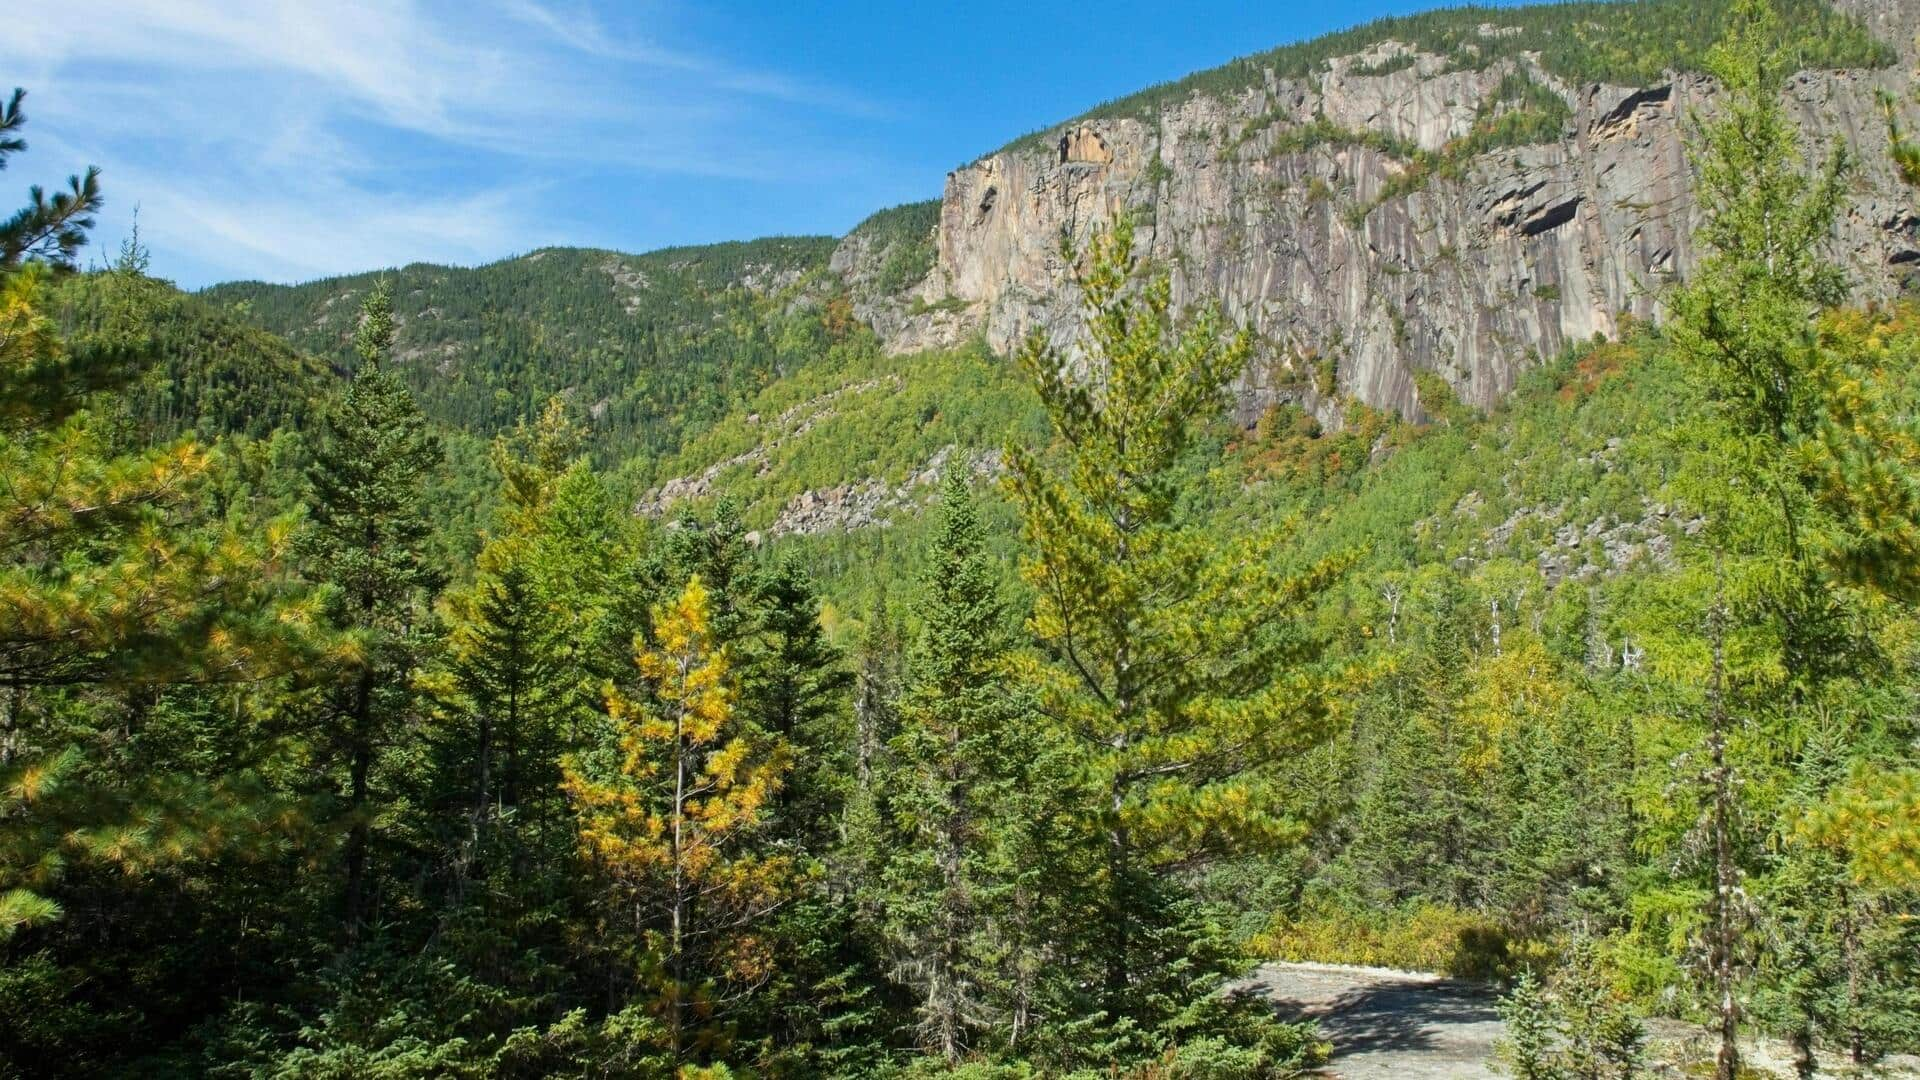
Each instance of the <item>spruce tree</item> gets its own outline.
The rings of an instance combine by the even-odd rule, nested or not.
[[[454,760],[464,760],[471,781],[466,802],[471,848],[478,850],[497,806],[521,810],[524,800],[541,801],[559,779],[550,774],[561,751],[560,726],[567,701],[567,675],[550,612],[537,596],[523,546],[508,541],[492,544],[482,552],[482,573],[465,605],[465,616],[451,634],[452,673],[460,695],[459,706],[469,722]]]
[[[828,642],[820,620],[820,602],[812,581],[797,561],[789,556],[756,576],[751,600],[753,633],[742,659],[742,706],[765,730],[795,747],[796,766],[780,797],[782,831],[800,843],[803,849],[819,853],[835,838],[852,777],[855,747],[849,708],[853,677],[838,649]]]
[[[991,1027],[1003,1044],[1012,1042],[1019,1009],[1015,919],[1021,873],[1040,870],[1033,862],[1042,854],[1022,835],[1035,828],[1031,783],[1045,773],[1028,708],[1009,678],[1012,647],[1006,611],[966,479],[957,469],[943,483],[941,519],[918,610],[920,628],[908,655],[907,681],[885,786],[892,828],[885,881],[888,934],[897,973],[917,994],[919,1046],[952,1065],[970,1052],[978,1035]]]
[[[680,580],[696,575],[702,578],[712,609],[711,621],[716,642],[747,654],[754,648],[747,642],[756,630],[754,605],[759,568],[748,540],[738,501],[725,495],[717,501],[708,520],[700,521],[690,511],[675,522],[664,546],[669,577]],[[750,663],[750,656],[735,657],[741,666]]]
[[[482,845],[482,834],[500,809],[512,813],[518,834],[508,847],[523,856],[548,823],[550,804],[558,800],[558,759],[575,743],[586,714],[597,708],[601,684],[616,672],[602,663],[616,607],[613,563],[621,546],[620,525],[607,519],[597,480],[578,454],[582,437],[564,407],[555,400],[532,426],[523,424],[494,443],[492,460],[503,481],[496,525],[475,559],[475,580],[449,595],[445,700],[449,729],[439,735],[441,794],[461,806],[470,858]]]
[[[329,616],[346,642],[336,681],[326,696],[320,738],[344,772],[345,823],[343,921],[349,940],[357,940],[371,910],[370,860],[381,799],[375,788],[377,766],[415,707],[410,684],[430,599],[446,576],[430,557],[431,524],[423,502],[425,482],[442,463],[441,446],[408,390],[386,363],[395,337],[391,297],[383,281],[364,299],[356,342],[361,364],[349,386],[323,417],[318,448],[308,473],[310,524],[302,542],[314,577],[332,587]]]

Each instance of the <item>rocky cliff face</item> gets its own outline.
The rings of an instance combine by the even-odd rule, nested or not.
[[[1615,335],[1624,318],[1658,318],[1664,288],[1694,265],[1696,209],[1685,145],[1690,116],[1714,109],[1714,87],[1705,77],[1678,73],[1650,86],[1570,85],[1524,54],[1472,70],[1390,39],[1299,78],[1266,77],[1232,97],[1196,93],[1146,119],[1117,118],[1077,123],[980,159],[947,175],[926,275],[900,292],[872,291],[874,243],[856,231],[835,255],[834,268],[855,287],[856,308],[897,351],[944,345],[981,331],[996,350],[1011,350],[1035,327],[1064,345],[1075,338],[1077,294],[1061,247],[1126,211],[1138,215],[1137,243],[1172,273],[1176,302],[1215,301],[1258,336],[1257,360],[1236,389],[1247,416],[1278,400],[1298,400],[1334,421],[1344,398],[1416,412],[1415,371],[1438,372],[1466,402],[1496,403],[1530,364],[1595,335]],[[1920,257],[1911,197],[1893,177],[1879,95],[1893,93],[1911,128],[1920,128],[1910,90],[1920,0],[1844,0],[1840,5],[1902,51],[1902,62],[1884,69],[1802,72],[1784,91],[1811,154],[1844,144],[1858,160],[1851,201],[1832,242],[1864,299],[1894,294],[1906,263]],[[1557,97],[1558,138],[1475,151],[1468,136],[1503,114],[1514,86]]]

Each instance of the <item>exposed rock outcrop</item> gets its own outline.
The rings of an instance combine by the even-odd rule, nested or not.
[[[1414,372],[1437,371],[1465,402],[1486,407],[1507,393],[1528,365],[1596,335],[1616,335],[1623,317],[1658,318],[1664,288],[1695,265],[1697,208],[1684,140],[1691,116],[1716,107],[1711,80],[1679,73],[1653,86],[1568,85],[1541,68],[1530,53],[1473,69],[1389,40],[1297,79],[1268,74],[1256,87],[1227,98],[1197,93],[1147,119],[1084,120],[986,157],[947,175],[929,269],[920,280],[885,296],[859,286],[873,274],[857,233],[836,254],[833,268],[855,287],[856,308],[897,352],[953,344],[977,332],[1005,352],[1036,327],[1063,346],[1075,339],[1078,297],[1062,247],[1126,211],[1137,215],[1137,243],[1172,272],[1176,303],[1213,300],[1257,334],[1260,355],[1237,389],[1247,416],[1279,399],[1298,400],[1333,422],[1343,397],[1417,413]],[[1910,63],[1883,69],[1805,72],[1792,79],[1783,96],[1815,155],[1844,144],[1860,166],[1832,245],[1863,298],[1889,297],[1920,255],[1910,199],[1887,162],[1880,94],[1891,92],[1915,130],[1920,114],[1911,103]],[[1508,77],[1524,78],[1564,100],[1567,119],[1560,139],[1461,156],[1458,142],[1488,113]],[[1847,0],[1842,5],[1911,60],[1920,2]],[[1451,158],[1448,168],[1410,174],[1414,149]],[[1335,392],[1317,393],[1312,372],[1333,362]]]
[[[890,527],[896,515],[922,507],[937,498],[941,478],[949,467],[958,467],[975,480],[997,475],[1002,468],[997,452],[963,452],[962,462],[951,461],[957,448],[947,445],[900,482],[892,485],[883,479],[873,477],[823,490],[807,490],[787,501],[770,528],[772,536],[817,534],[877,527]]]

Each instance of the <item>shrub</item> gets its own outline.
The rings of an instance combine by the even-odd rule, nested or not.
[[[1281,960],[1342,963],[1441,973],[1464,978],[1489,978],[1499,976],[1511,967],[1514,947],[1506,933],[1487,916],[1435,904],[1422,904],[1409,910],[1370,918],[1348,912],[1318,911],[1297,918],[1279,918],[1265,933],[1256,936],[1249,946],[1262,955]]]

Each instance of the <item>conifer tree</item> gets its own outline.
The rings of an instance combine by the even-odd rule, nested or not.
[[[494,444],[493,461],[502,478],[502,503],[496,528],[475,559],[476,580],[448,597],[448,703],[456,729],[441,741],[447,765],[461,772],[469,847],[478,847],[495,805],[525,812],[523,826],[544,826],[546,803],[558,797],[558,762],[585,707],[598,707],[588,697],[611,672],[594,670],[608,627],[612,526],[582,503],[592,500],[596,484],[578,456],[581,433],[556,399],[533,426],[524,424]]]
[[[1018,1032],[1018,955],[1011,955],[1022,874],[1037,872],[1038,846],[1022,841],[1041,824],[1033,819],[1035,781],[1045,769],[1027,706],[1010,680],[1011,643],[1005,610],[966,479],[957,469],[943,483],[941,520],[919,610],[921,627],[908,656],[907,685],[900,703],[901,733],[893,739],[886,788],[893,829],[886,878],[888,926],[897,972],[918,994],[920,1047],[952,1065],[966,1055],[982,1030],[992,1026],[1004,1045]]]
[[[0,276],[10,274],[28,262],[40,262],[61,269],[71,269],[78,250],[83,246],[104,199],[99,187],[99,167],[89,167],[84,174],[69,178],[68,190],[48,195],[37,185],[30,188],[28,205],[0,224]],[[11,155],[26,150],[27,144],[19,133],[27,119],[22,107],[26,91],[17,88],[0,108],[0,170],[4,170]]]
[[[339,681],[328,693],[322,737],[345,770],[344,923],[349,940],[357,940],[371,909],[370,857],[380,800],[374,789],[376,766],[413,708],[410,680],[430,598],[445,577],[430,558],[428,543],[432,530],[423,502],[425,480],[442,464],[441,446],[409,392],[386,364],[395,337],[391,299],[384,281],[365,298],[355,342],[361,364],[348,388],[323,417],[320,444],[309,472],[311,526],[302,541],[315,577],[332,587],[330,619],[351,643],[342,662]]]
[[[779,798],[783,832],[801,841],[803,849],[819,852],[832,840],[847,798],[855,748],[849,708],[853,677],[838,649],[828,642],[820,620],[820,602],[810,577],[794,558],[781,559],[756,578],[752,601],[753,634],[742,661],[742,705],[764,729],[794,748],[797,763]]]
[[[301,654],[298,626],[310,615],[288,581],[289,522],[219,519],[205,499],[218,465],[215,455],[191,441],[140,451],[123,451],[111,420],[113,398],[104,392],[135,379],[151,355],[149,306],[155,284],[141,274],[145,254],[134,244],[102,278],[107,304],[99,327],[74,337],[58,334],[45,296],[53,270],[66,267],[84,239],[98,200],[91,171],[77,202],[42,198],[0,227],[0,476],[0,700],[0,940],[61,914],[48,890],[74,862],[105,862],[133,875],[232,845],[271,822],[247,777],[171,775],[159,768],[114,778],[108,763],[90,760],[77,743],[101,744],[102,731],[134,732],[137,720],[107,703],[128,688],[239,682],[281,670]],[[0,111],[0,166],[23,147],[19,91]],[[75,707],[74,692],[99,699]]]
[[[904,667],[902,637],[891,611],[886,594],[874,596],[862,632],[854,663],[854,773],[856,792],[869,794],[874,773],[883,761],[887,745],[897,732],[897,708]]]
[[[681,517],[667,539],[666,558],[670,574],[680,579],[700,575],[712,606],[712,625],[717,643],[747,654],[753,651],[747,640],[756,630],[754,606],[758,569],[736,499],[724,495],[715,504],[710,519],[702,522],[689,513]],[[736,656],[736,667],[749,664],[749,656]]]
[[[556,777],[546,776],[559,754],[558,721],[566,700],[563,671],[549,611],[539,601],[520,545],[501,541],[482,552],[482,577],[476,582],[467,615],[452,634],[453,672],[471,722],[471,757],[470,840],[477,847],[496,801],[510,807],[550,789]]]
[[[1856,888],[1838,859],[1771,852],[1792,843],[1793,822],[1823,797],[1805,792],[1816,773],[1836,771],[1809,758],[1810,731],[1845,684],[1882,663],[1872,627],[1886,616],[1885,598],[1908,603],[1916,596],[1920,501],[1909,476],[1915,443],[1886,409],[1885,361],[1856,355],[1871,336],[1841,332],[1821,310],[1842,300],[1845,282],[1825,252],[1844,191],[1847,161],[1839,149],[1810,172],[1800,151],[1796,127],[1779,103],[1790,59],[1771,48],[1779,16],[1764,0],[1741,0],[1731,33],[1709,58],[1726,95],[1723,108],[1702,126],[1695,153],[1703,202],[1705,259],[1673,300],[1672,340],[1692,372],[1703,410],[1681,430],[1687,456],[1681,480],[1686,499],[1702,512],[1709,571],[1694,575],[1704,631],[1695,641],[1669,640],[1668,664],[1682,684],[1705,685],[1698,831],[1706,899],[1701,951],[1720,1032],[1719,1077],[1737,1074],[1742,979],[1757,976],[1764,995],[1784,1001],[1807,1069],[1836,980],[1859,985],[1857,950],[1829,965],[1828,923],[1796,914],[1809,910],[1857,912]],[[1797,795],[1756,807],[1747,804],[1772,770],[1785,770]],[[1755,921],[1775,931],[1764,939],[1772,958],[1756,970],[1750,962]],[[1841,736],[1846,741],[1865,751],[1861,728]],[[1765,848],[1756,842],[1764,828],[1775,833]],[[1848,914],[1842,937],[1859,936]],[[1756,896],[1774,909],[1754,911]]]
[[[1052,451],[1009,448],[1009,483],[1030,549],[1022,571],[1037,596],[1031,627],[1049,662],[1030,668],[1046,716],[1079,745],[1097,804],[1086,808],[1105,853],[1096,934],[1109,1010],[1128,1015],[1142,958],[1164,915],[1170,874],[1253,844],[1271,844],[1294,835],[1266,766],[1318,738],[1320,709],[1303,665],[1313,650],[1293,620],[1330,575],[1326,564],[1291,573],[1279,566],[1280,533],[1246,536],[1224,550],[1187,515],[1185,457],[1196,431],[1219,414],[1224,387],[1247,363],[1247,339],[1227,336],[1211,309],[1176,337],[1168,278],[1157,274],[1135,290],[1131,224],[1123,219],[1094,239],[1081,281],[1086,328],[1082,351],[1069,357],[1036,334],[1020,352],[1020,363],[1039,391],[1058,443]]]
[[[726,649],[715,640],[709,594],[696,575],[677,597],[654,611],[653,647],[636,643],[635,663],[647,690],[644,698],[609,688],[607,704],[615,741],[611,768],[597,769],[580,757],[566,762],[564,786],[573,803],[581,850],[609,880],[616,909],[632,912],[641,944],[637,967],[663,1025],[675,1067],[724,1050],[720,1021],[726,1011],[771,977],[771,944],[763,933],[770,916],[793,892],[791,859],[762,844],[774,801],[792,762],[786,744],[756,731],[736,714],[737,691]]]

